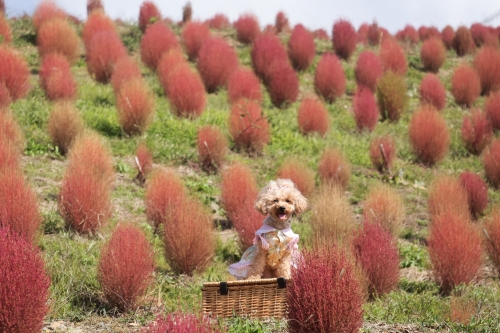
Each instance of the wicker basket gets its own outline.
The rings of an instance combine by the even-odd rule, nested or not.
[[[212,282],[204,283],[202,290],[202,303],[203,313],[209,315],[216,315],[222,317],[230,317],[237,315],[255,318],[283,318],[286,313],[286,280],[282,278],[274,278],[272,279],[246,280],[242,281],[216,282]]]

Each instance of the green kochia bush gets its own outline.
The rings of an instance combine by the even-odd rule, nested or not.
[[[408,103],[407,89],[407,85],[404,77],[396,74],[391,71],[387,71],[379,81],[377,88],[377,99],[382,119],[387,119],[391,121],[397,121],[401,118],[402,113],[406,111]]]

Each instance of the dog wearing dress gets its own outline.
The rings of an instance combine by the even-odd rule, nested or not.
[[[241,261],[230,266],[229,272],[238,279],[254,279],[280,277],[289,279],[291,275],[291,265],[298,255],[298,245],[299,235],[295,234],[291,229],[292,215],[301,213],[307,209],[307,200],[296,187],[290,179],[279,179],[269,182],[259,193],[254,207],[266,217],[263,222],[263,226],[255,233],[254,245],[247,249],[243,255]]]

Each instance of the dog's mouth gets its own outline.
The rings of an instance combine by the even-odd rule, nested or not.
[[[278,213],[278,218],[281,220],[286,220],[287,218],[287,214],[283,213]]]

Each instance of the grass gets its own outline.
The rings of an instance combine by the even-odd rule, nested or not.
[[[146,219],[143,200],[144,188],[134,181],[136,174],[133,157],[139,143],[144,141],[153,154],[155,166],[170,166],[178,169],[189,193],[195,197],[218,219],[224,219],[225,213],[220,204],[220,174],[203,172],[199,166],[196,148],[197,129],[205,125],[218,126],[229,139],[228,120],[230,107],[225,89],[209,95],[206,109],[198,119],[190,120],[175,117],[154,73],[141,64],[141,72],[154,94],[156,101],[154,121],[142,137],[128,137],[121,131],[117,116],[112,86],[98,84],[89,77],[83,56],[72,69],[78,84],[78,97],[75,103],[87,126],[103,135],[109,143],[113,154],[116,176],[112,197],[115,212],[111,221],[93,238],[81,237],[67,230],[57,208],[57,197],[66,162],[51,143],[46,129],[51,107],[39,85],[37,72],[40,61],[35,45],[36,35],[30,19],[25,17],[11,22],[15,45],[27,60],[33,73],[31,83],[33,88],[26,98],[13,103],[11,108],[25,136],[26,143],[23,161],[23,170],[38,196],[44,223],[39,245],[43,251],[47,269],[52,278],[49,321],[62,320],[77,322],[101,320],[146,324],[158,313],[180,310],[198,313],[201,309],[201,287],[203,282],[228,280],[227,266],[240,259],[242,250],[235,239],[219,236],[213,264],[204,272],[196,272],[193,277],[174,275],[165,261],[161,236],[155,234]],[[274,108],[266,92],[261,107],[271,126],[271,141],[260,155],[251,155],[231,150],[227,162],[241,161],[253,169],[260,187],[274,177],[282,162],[291,155],[300,158],[315,171],[324,148],[335,146],[341,149],[352,166],[351,182],[346,193],[359,222],[363,202],[370,187],[380,182],[386,182],[403,196],[407,218],[398,242],[402,269],[415,269],[421,273],[429,269],[429,261],[425,243],[429,221],[426,205],[427,188],[437,174],[446,173],[457,175],[466,169],[484,175],[480,158],[467,153],[461,141],[460,129],[465,110],[456,105],[448,91],[446,108],[443,113],[451,134],[450,152],[436,167],[427,168],[417,163],[408,141],[408,123],[418,104],[418,87],[423,76],[418,47],[407,48],[409,68],[406,78],[408,84],[409,108],[397,123],[379,122],[372,133],[357,131],[352,111],[352,94],[355,90],[354,67],[359,53],[367,48],[359,44],[350,62],[343,62],[347,80],[347,93],[327,107],[332,127],[325,137],[300,135],[296,119],[300,100],[285,109]],[[456,323],[450,320],[450,297],[442,297],[437,286],[432,280],[409,279],[401,278],[399,289],[364,306],[365,321],[392,324],[411,324],[440,331],[463,332],[494,332],[499,325],[500,292],[497,278],[482,279],[478,284],[459,288],[453,296],[469,299],[476,305],[469,324]],[[96,276],[96,269],[100,248],[119,221],[132,221],[141,227],[154,246],[156,262],[155,282],[149,291],[144,305],[134,313],[118,314],[104,303]],[[381,175],[371,165],[368,152],[371,139],[386,134],[396,137],[397,157],[390,175]],[[222,323],[227,332],[286,332],[285,321],[259,321],[236,317]],[[313,92],[314,71],[321,53],[332,51],[331,41],[316,41],[317,54],[310,68],[298,74],[303,95]],[[138,52],[141,35],[136,23],[128,22],[119,26],[119,31],[130,55],[140,64]],[[301,235],[301,246],[310,246],[313,241],[309,219],[311,214],[307,211],[294,226],[294,231]],[[448,52],[448,57],[438,75],[449,92],[451,73],[459,61],[453,52]],[[250,47],[234,42],[241,64],[251,66]],[[500,193],[490,187],[488,191],[490,202],[485,215],[500,201]],[[224,38],[235,38],[234,30],[223,31]],[[475,106],[482,106],[485,98],[480,98]],[[463,59],[469,62],[473,59],[469,56]]]

